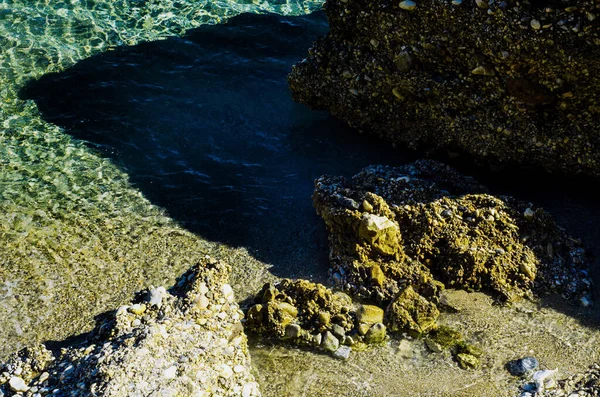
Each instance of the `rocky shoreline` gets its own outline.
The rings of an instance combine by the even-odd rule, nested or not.
[[[234,299],[233,288],[227,283],[231,268],[223,262],[207,257],[182,276],[174,288],[168,291],[161,287],[147,291],[130,305],[121,306],[82,343],[66,347],[55,353],[42,345],[25,349],[10,357],[6,363],[0,365],[0,396],[123,396],[260,396],[259,388],[250,372],[250,359],[241,321],[243,315]]]
[[[129,2],[95,2],[91,9],[81,9],[82,2],[65,3],[63,8],[53,10],[43,2],[14,2],[0,6],[3,17],[0,23],[10,55],[1,60],[0,116],[4,125],[0,137],[1,193],[0,230],[2,234],[2,296],[0,338],[31,346],[0,364],[0,396],[85,395],[145,395],[261,395],[251,371],[241,314],[227,282],[230,270],[224,263],[203,257],[207,251],[234,261],[248,274],[252,257],[203,240],[182,229],[132,187],[125,172],[41,118],[33,102],[20,100],[18,91],[28,80],[64,69],[82,59],[117,46],[174,35],[207,22],[216,23],[230,14],[203,14],[199,4],[179,10],[168,1],[131,8]],[[557,229],[541,209],[483,195],[476,183],[438,166],[434,170],[476,196],[446,198],[445,188],[432,191],[412,173],[375,167],[365,171],[354,186],[345,186],[337,176],[320,178],[314,202],[331,230],[333,281],[344,293],[301,281],[279,281],[261,290],[249,318],[266,337],[305,341],[345,358],[347,346],[358,350],[363,342],[378,348],[390,332],[429,336],[441,346],[444,327],[434,326],[436,313],[445,306],[440,283],[486,291],[508,301],[548,288],[583,304],[589,303],[585,256],[579,242]],[[597,142],[593,135],[558,135],[573,124],[582,131],[597,132],[597,111],[593,91],[597,86],[597,46],[597,23],[592,1],[546,13],[522,16],[525,8],[501,13],[501,3],[488,4],[491,13],[466,1],[460,10],[441,12],[444,17],[458,11],[468,22],[487,14],[494,22],[506,17],[549,45],[546,21],[558,28],[557,52],[546,54],[553,67],[545,81],[535,69],[527,76],[492,57],[482,60],[468,51],[458,57],[470,96],[458,96],[443,106],[423,88],[437,77],[429,72],[399,87],[377,86],[360,52],[353,70],[331,63],[342,85],[340,102],[353,108],[329,108],[338,116],[380,104],[379,99],[359,100],[382,90],[395,113],[403,117],[426,109],[454,109],[442,122],[418,126],[444,145],[454,138],[437,134],[452,115],[459,114],[458,134],[476,145],[472,153],[493,158],[495,148],[507,143],[518,148],[499,160],[521,162],[530,159],[522,147],[540,155],[533,162],[549,161],[549,168],[597,175]],[[199,263],[171,290],[153,288],[128,305],[120,307],[81,343],[68,343],[59,351],[35,344],[50,339],[63,339],[77,329],[90,330],[92,317],[144,287],[144,282],[167,284],[191,263]],[[463,252],[458,238],[450,238],[436,227],[443,221],[459,232],[478,224],[485,233],[491,215],[513,239],[517,227],[536,226],[527,240],[492,240],[458,233],[462,240],[485,242],[486,249]],[[423,44],[391,58],[390,64],[404,74],[428,70],[429,62],[445,51]],[[576,391],[597,396],[597,366],[587,373],[558,382],[557,396]],[[331,299],[328,310],[317,310],[294,293],[298,286]],[[434,263],[432,253],[442,253],[444,247],[470,269],[468,278],[447,264]],[[411,185],[419,195],[434,193],[436,199],[421,203],[398,201],[394,194]],[[303,86],[332,96],[338,91],[307,72]],[[422,231],[428,225],[428,251],[405,243]],[[559,88],[546,88],[561,67],[574,71]],[[480,98],[505,99],[509,110],[489,113],[485,109],[498,109]],[[321,41],[306,64],[321,65],[326,52],[318,52]],[[425,5],[405,1],[400,9],[417,13]],[[387,45],[384,37],[362,43],[362,49]],[[412,17],[392,26],[421,27],[421,21]],[[549,118],[547,126],[528,124],[537,113]],[[328,2],[328,12],[356,4]],[[427,269],[439,266],[453,277],[443,278]],[[507,272],[502,272],[493,258],[507,258]],[[490,262],[497,271],[488,276],[481,268]],[[50,18],[57,30],[50,35],[44,25]],[[524,257],[525,266],[515,266],[516,255]],[[365,24],[366,30],[380,35],[381,30]],[[362,113],[354,125],[371,120]],[[419,142],[421,138],[409,136],[401,141]],[[518,51],[535,53],[526,44]],[[479,28],[479,23],[466,24],[465,29]],[[254,321],[266,313],[268,322]],[[419,220],[408,234],[411,219]],[[375,125],[382,135],[387,125]],[[443,10],[436,2],[430,12]],[[552,128],[557,137],[543,135]],[[293,85],[298,99],[301,85]],[[561,117],[549,119],[555,109]],[[563,63],[572,58],[576,67]],[[489,115],[494,123],[482,123]],[[445,238],[447,245],[434,244]],[[504,97],[503,83],[510,95]],[[387,193],[376,189],[392,187]]]
[[[316,109],[326,109],[338,118],[362,131],[376,135],[396,145],[429,150],[439,149],[453,156],[465,153],[483,163],[529,165],[569,175],[579,173],[600,176],[600,117],[597,94],[600,90],[600,6],[595,0],[557,1],[502,1],[474,0],[363,1],[329,0],[324,5],[331,29],[327,35],[315,42],[306,59],[296,64],[289,76],[289,83],[295,100]]]
[[[530,203],[520,202],[509,197],[494,197],[485,193],[485,187],[440,163],[424,160],[402,167],[370,166],[351,179],[325,176],[317,180],[314,201],[317,211],[324,219],[330,233],[331,277],[339,292],[305,280],[283,280],[276,284],[266,283],[249,306],[246,323],[247,331],[295,345],[308,346],[330,353],[337,358],[348,359],[352,350],[360,350],[371,344],[381,343],[391,334],[425,338],[426,346],[434,353],[449,348],[461,369],[477,368],[484,350],[465,341],[459,331],[435,323],[441,311],[455,310],[444,289],[455,288],[487,292],[506,304],[523,298],[534,299],[545,294],[559,294],[573,303],[588,306],[592,304],[588,266],[591,262],[580,243],[556,225],[548,213]]]

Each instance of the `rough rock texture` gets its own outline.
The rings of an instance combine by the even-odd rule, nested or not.
[[[94,334],[81,345],[65,348],[56,356],[43,346],[24,350],[12,356],[6,364],[0,364],[0,393],[11,397],[17,391],[26,396],[46,395],[71,396],[246,396],[260,396],[258,386],[251,375],[246,340],[240,321],[242,314],[234,300],[232,288],[227,284],[230,270],[224,263],[206,257],[202,263],[194,267],[183,276],[171,293],[160,287],[151,291],[137,303],[119,308],[112,318],[97,328]]]
[[[384,319],[384,310],[376,306],[357,303],[343,292],[335,292],[323,285],[303,280],[285,279],[276,284],[267,283],[257,295],[254,304],[249,308],[245,325],[249,332],[277,338],[300,345],[316,347],[328,352],[335,353],[341,345],[351,346],[355,349],[363,348],[365,343],[380,343],[386,338],[386,327],[382,323]]]
[[[564,379],[558,381],[557,387],[552,389],[543,390],[544,396],[553,397],[570,396],[585,397],[600,396],[600,363],[593,363],[586,372],[572,375]]]
[[[594,0],[491,0],[430,0],[404,1],[327,0],[325,6],[331,29],[329,34],[315,43],[306,59],[296,65],[288,79],[295,100],[314,108],[327,109],[335,116],[362,130],[372,132],[395,143],[466,152],[480,159],[504,163],[532,164],[554,171],[600,175],[600,3]]]
[[[318,213],[325,221],[330,234],[330,257],[332,265],[332,278],[351,295],[373,300],[382,306],[392,303],[387,311],[387,319],[409,311],[413,319],[420,319],[422,327],[430,327],[436,312],[425,300],[437,305],[440,291],[446,286],[488,292],[503,301],[532,296],[534,292],[559,293],[570,299],[580,299],[584,306],[591,302],[589,296],[588,259],[579,242],[569,236],[555,224],[549,214],[531,204],[519,202],[511,198],[489,196],[473,179],[462,176],[447,166],[431,161],[419,161],[402,167],[369,166],[348,181],[343,178],[324,176],[317,180],[314,201]],[[363,237],[362,229],[365,218],[386,217],[380,236]],[[396,328],[419,331],[410,321],[405,324],[395,319]],[[405,300],[407,296],[412,296],[413,304],[393,302]],[[386,250],[382,251],[378,243],[385,240]]]

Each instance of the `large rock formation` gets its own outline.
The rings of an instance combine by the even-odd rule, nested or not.
[[[227,281],[231,270],[224,263],[208,258],[186,273],[171,293],[160,287],[150,291],[136,303],[122,307],[81,344],[65,348],[57,355],[42,346],[26,349],[14,355],[4,364],[0,364],[0,395],[38,396],[47,394],[61,396],[214,396],[260,396],[258,386],[250,372],[250,365],[245,335],[241,323],[242,314],[234,300],[233,292]]]
[[[600,4],[594,0],[405,0],[327,0],[325,6],[331,29],[329,34],[315,43],[306,59],[296,65],[288,78],[294,99],[314,108],[327,109],[335,116],[362,130],[374,133],[394,143],[463,152],[492,162],[530,164],[554,171],[600,175],[600,20]]]
[[[396,168],[380,166],[367,167],[351,179],[325,176],[317,180],[314,203],[318,213],[325,221],[330,234],[330,255],[333,278],[351,295],[389,305],[386,315],[392,329],[420,334],[432,328],[437,311],[428,304],[436,304],[441,290],[446,287],[486,291],[502,300],[512,300],[543,292],[554,292],[587,305],[590,301],[589,294],[590,281],[587,275],[588,259],[580,243],[556,225],[549,214],[531,204],[520,202],[509,197],[489,196],[473,179],[464,177],[442,164],[430,161],[419,161],[410,165]]]
[[[446,287],[489,292],[500,300],[509,301],[548,292],[561,294],[584,305],[591,303],[587,266],[589,259],[578,241],[569,236],[541,209],[508,197],[497,197],[485,194],[485,188],[471,178],[463,176],[443,164],[431,161],[419,161],[403,167],[370,166],[349,180],[339,177],[324,176],[317,180],[313,200],[318,213],[323,217],[329,230],[331,273],[336,286],[350,295],[304,280],[282,280],[277,284],[266,283],[248,308],[246,327],[251,332],[295,344],[315,347],[346,359],[351,350],[364,348],[366,344],[383,342],[388,331],[408,334],[414,337],[427,336],[427,346],[434,351],[450,349],[460,367],[467,369],[479,366],[480,349],[466,342],[460,332],[436,323],[442,306],[452,307],[441,293]]]

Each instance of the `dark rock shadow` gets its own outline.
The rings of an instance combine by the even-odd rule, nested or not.
[[[327,32],[327,20],[322,12],[302,17],[244,14],[220,25],[205,26],[190,32],[183,37],[119,48],[82,61],[64,72],[45,76],[27,86],[21,93],[23,98],[35,100],[45,120],[58,125],[122,167],[130,176],[130,181],[154,203],[166,209],[169,215],[185,227],[206,239],[248,249],[258,259],[273,265],[274,274],[285,277],[301,277],[323,282],[326,278],[328,245],[324,225],[312,207],[313,180],[324,174],[351,176],[368,164],[402,165],[424,155],[416,152],[392,149],[389,144],[358,134],[326,113],[313,111],[292,101],[286,80],[292,64],[303,58],[314,40]],[[535,169],[513,168],[496,171],[463,157],[453,159],[431,152],[428,156],[445,161],[465,174],[474,176],[495,194],[506,194],[544,206],[572,236],[580,237],[596,258],[600,258],[600,205],[592,190],[595,181],[549,175]],[[600,312],[572,307],[551,299],[544,299],[541,304],[557,307],[591,325],[600,324]],[[597,260],[591,275],[600,286],[600,267]]]
[[[392,150],[389,146],[359,135],[324,112],[312,111],[292,101],[285,79],[293,63],[303,58],[314,40],[328,32],[325,14],[318,12],[309,16],[297,17],[248,14],[238,16],[221,25],[203,26],[182,37],[115,49],[82,61],[64,72],[45,76],[27,86],[21,93],[22,97],[35,100],[45,120],[60,126],[118,164],[129,174],[131,182],[154,203],[166,209],[169,215],[185,227],[206,239],[246,247],[258,259],[274,265],[273,272],[280,276],[325,279],[327,267],[327,240],[323,223],[316,215],[311,201],[314,179],[325,173],[351,175],[370,163],[402,164],[415,158]]]

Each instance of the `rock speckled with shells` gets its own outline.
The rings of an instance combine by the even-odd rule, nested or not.
[[[200,264],[195,266],[183,275],[176,286],[169,292],[163,289],[146,294],[146,302],[135,302],[118,310],[103,323],[82,344],[68,346],[56,355],[43,346],[24,349],[0,366],[0,382],[0,392],[7,396],[17,395],[28,397],[46,395],[73,396],[112,396],[116,397],[143,396],[260,396],[259,388],[250,372],[250,362],[245,335],[240,320],[242,314],[232,298],[232,290],[228,283],[230,268],[225,263],[206,257]],[[199,297],[204,297],[209,303],[198,305]]]
[[[327,109],[336,117],[365,132],[373,132],[392,143],[467,153],[481,160],[496,163],[529,164],[569,174],[580,173],[600,176],[600,17],[600,2],[593,0],[490,1],[484,0],[444,1],[435,0],[403,1],[326,0],[325,7],[331,30],[326,36],[316,41],[305,60],[295,65],[288,79],[295,100],[317,109]]]

